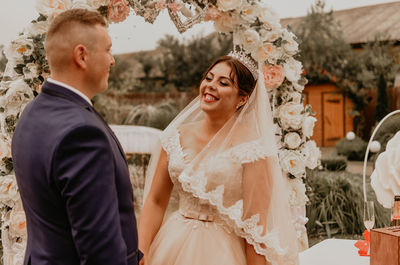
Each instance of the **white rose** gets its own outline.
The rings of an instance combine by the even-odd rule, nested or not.
[[[34,96],[33,95],[32,90],[22,78],[20,78],[10,83],[10,86],[5,96],[5,104],[4,106],[7,111],[7,115],[15,115],[15,116],[22,112],[23,108],[32,100]]]
[[[86,2],[86,0],[77,0],[73,1],[73,2],[71,6],[71,9],[80,9],[95,10],[95,7],[94,7]]]
[[[49,21],[47,20],[45,21],[41,21],[33,23],[30,23],[26,29],[23,31],[26,32],[28,36],[35,36],[46,33],[49,27]]]
[[[233,32],[235,28],[239,25],[240,20],[237,14],[234,14],[222,13],[220,17],[215,20],[214,25],[215,29],[219,32],[228,33]]]
[[[252,56],[256,61],[261,62],[267,61],[271,64],[274,65],[281,56],[282,55],[281,50],[271,43],[265,42],[264,42],[253,50],[251,54],[252,54]]]
[[[296,232],[297,238],[302,241],[304,240],[303,236],[306,235],[307,231],[306,226],[305,228],[306,223],[307,225],[308,219],[305,215],[305,204],[308,200],[309,199],[305,196],[307,200],[305,201],[303,205],[292,205],[291,208],[292,221],[294,225]],[[301,242],[302,245],[306,245],[308,243],[304,242]]]
[[[0,158],[7,157],[11,157],[11,145],[9,141],[3,137],[0,137]]]
[[[293,102],[297,104],[299,104],[301,103],[302,95],[301,93],[294,91],[288,91],[284,93],[282,97],[285,103],[286,102]]]
[[[295,55],[298,51],[298,44],[294,39],[295,35],[291,32],[290,32],[286,29],[284,29],[283,34],[283,40],[282,45],[285,51],[290,55]]]
[[[34,45],[32,41],[33,40],[28,39],[24,36],[20,36],[20,37],[13,41],[11,43],[5,50],[5,54],[8,60],[12,62],[21,63],[23,63],[23,56],[30,56],[32,53],[34,49]]]
[[[24,264],[24,260],[26,245],[27,241],[25,238],[22,242],[14,240],[11,243],[10,249],[7,254],[4,252],[7,262],[3,263],[5,264],[14,265],[19,265]]]
[[[24,78],[27,79],[34,79],[32,78],[37,77],[37,68],[36,64],[32,63],[28,63],[23,69]]]
[[[291,128],[296,130],[301,128],[301,127],[303,123],[304,116],[302,113],[304,109],[303,105],[294,103],[295,102],[290,102],[280,106],[278,109],[278,116],[280,119],[283,129],[287,129]]]
[[[304,85],[301,85],[296,82],[292,82],[292,86],[296,91],[301,92],[304,90]]]
[[[38,0],[36,6],[37,11],[41,14],[47,16],[50,20],[54,18],[57,15],[66,10],[71,9],[72,5],[72,4],[71,0]]]
[[[251,23],[254,23],[257,17],[257,13],[258,7],[255,5],[248,4],[244,4],[241,9],[242,18],[247,21]]]
[[[308,141],[303,145],[301,149],[301,153],[303,154],[306,166],[311,169],[312,169],[316,168],[319,164],[319,163],[321,156],[321,152],[319,148],[317,146],[315,142],[316,141],[311,140],[309,141]]]
[[[14,208],[11,212],[10,219],[10,234],[15,237],[26,237],[27,232],[26,231],[26,219],[24,211],[22,209],[18,209]]]
[[[250,52],[251,52],[258,46],[260,39],[258,32],[252,29],[247,29],[246,31],[239,33],[240,39],[241,44],[243,45],[244,49]]]
[[[302,129],[302,130],[305,137],[309,138],[313,135],[313,131],[315,123],[317,120],[316,118],[311,116],[307,116],[307,118],[306,116],[303,122]]]
[[[305,164],[303,158],[303,157],[299,151],[283,149],[279,151],[279,157],[282,168],[285,172],[289,173],[298,178],[304,177],[305,173]]]
[[[19,200],[20,196],[19,198],[18,187],[16,181],[15,176],[11,175],[7,175],[5,176],[1,176],[0,179],[0,201],[8,205],[10,205],[14,204],[9,202],[14,202]]]
[[[97,9],[102,6],[107,6],[110,2],[110,0],[87,0],[88,5],[89,5],[95,9]]]
[[[262,5],[264,6],[259,6],[258,9],[258,17],[260,21],[264,24],[264,27],[272,29],[277,29],[281,28],[280,20],[278,16],[269,5],[265,4]]]
[[[277,40],[280,36],[279,32],[276,30],[269,30],[261,29],[260,32],[261,40],[265,42],[271,42],[271,43]]]
[[[225,12],[239,8],[242,4],[242,0],[217,0],[217,6],[220,10]]]
[[[378,201],[386,208],[391,208],[392,206],[394,195],[399,195],[400,193],[400,132],[397,132],[393,138],[388,141],[385,152],[380,153],[375,163],[375,168],[371,176],[371,185],[375,192]]]
[[[291,206],[304,206],[308,201],[308,199],[306,195],[306,187],[302,179],[300,178],[296,178],[294,179],[290,179],[288,180],[289,186],[289,202]]]
[[[285,63],[283,66],[285,75],[288,80],[292,82],[295,82],[299,80],[301,76],[302,69],[302,65],[301,62],[298,61],[291,57],[285,62]]]
[[[285,145],[290,149],[296,149],[301,143],[301,139],[299,134],[295,132],[290,132],[285,135],[284,140]]]

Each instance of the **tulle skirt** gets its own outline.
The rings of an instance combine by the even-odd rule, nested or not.
[[[228,229],[223,225],[216,222],[207,222],[183,217],[179,212],[174,212],[161,227],[152,244],[149,253],[149,265],[246,265],[245,246],[244,240]]]

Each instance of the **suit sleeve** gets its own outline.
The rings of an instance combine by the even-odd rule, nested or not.
[[[123,239],[120,224],[117,193],[115,181],[114,159],[109,141],[103,131],[98,128],[89,126],[84,126],[71,130],[63,139],[55,152],[53,163],[53,169],[56,184],[59,188],[66,207],[66,211],[72,228],[72,234],[82,265],[102,264],[123,265],[127,264],[126,257],[126,245]]]

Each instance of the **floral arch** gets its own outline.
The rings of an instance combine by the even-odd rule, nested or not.
[[[213,21],[216,31],[233,35],[233,46],[248,53],[257,62],[264,75],[265,84],[271,96],[272,105],[278,143],[280,148],[279,157],[282,168],[288,178],[288,185],[293,216],[301,250],[307,247],[305,205],[308,199],[304,182],[306,167],[313,169],[319,164],[320,152],[314,141],[310,140],[316,119],[311,116],[312,111],[309,106],[304,107],[302,93],[306,80],[302,75],[302,64],[294,58],[298,52],[298,46],[294,34],[280,25],[278,16],[270,7],[258,0],[52,0],[37,0],[38,18],[30,23],[26,29],[5,49],[8,62],[0,87],[0,190],[1,236],[4,251],[3,258],[4,264],[22,264],[26,240],[25,218],[13,170],[11,155],[11,138],[20,114],[24,108],[37,94],[42,83],[50,74],[43,45],[49,23],[56,15],[65,10],[73,8],[84,8],[99,11],[111,23],[122,22],[132,12],[142,17],[148,22],[153,23],[161,11],[166,9],[180,33],[194,25],[203,21]]]

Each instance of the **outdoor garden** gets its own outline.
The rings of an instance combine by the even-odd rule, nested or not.
[[[398,42],[388,40],[386,31],[377,34],[374,41],[355,47],[344,39],[341,26],[335,19],[332,12],[326,9],[323,1],[316,1],[307,14],[296,27],[287,27],[295,33],[299,52],[294,58],[302,62],[304,70],[301,74],[301,80],[307,79],[308,85],[331,84],[353,102],[353,108],[348,114],[352,119],[354,136],[339,138],[335,146],[323,149],[322,156],[316,168],[307,170],[299,185],[294,188],[295,196],[307,195],[306,214],[308,221],[306,225],[309,247],[327,238],[339,238],[360,239],[365,228],[363,218],[363,187],[362,166],[369,138],[377,123],[391,111],[400,107],[390,105],[388,89],[394,87],[395,77],[400,70],[400,51]],[[232,37],[228,34],[213,33],[207,36],[199,36],[183,42],[172,36],[166,36],[160,40],[155,50],[115,55],[116,62],[110,73],[108,90],[93,99],[94,106],[109,124],[146,126],[161,130],[165,129],[174,118],[197,94],[197,87],[206,68],[216,58],[226,54],[232,49]],[[139,216],[147,165],[150,159],[150,154],[127,154],[136,200],[136,209]],[[380,143],[379,151],[369,153],[368,166],[372,171],[379,153],[385,150],[387,142],[400,130],[400,115],[395,115],[380,128],[374,139]],[[391,214],[390,209],[383,208],[377,201],[376,196],[370,185],[370,177],[367,173],[367,198],[375,202],[375,227],[383,227],[389,225]],[[365,110],[373,101],[377,103],[374,106],[374,117],[367,117]],[[4,72],[7,62],[4,53],[0,58],[0,72]],[[312,106],[306,106],[302,113],[307,112],[313,114]],[[355,165],[358,170],[348,170]],[[305,101],[303,93],[300,102]],[[372,127],[367,124],[372,120]],[[273,45],[283,45],[281,42]],[[0,82],[3,77],[0,73]]]

